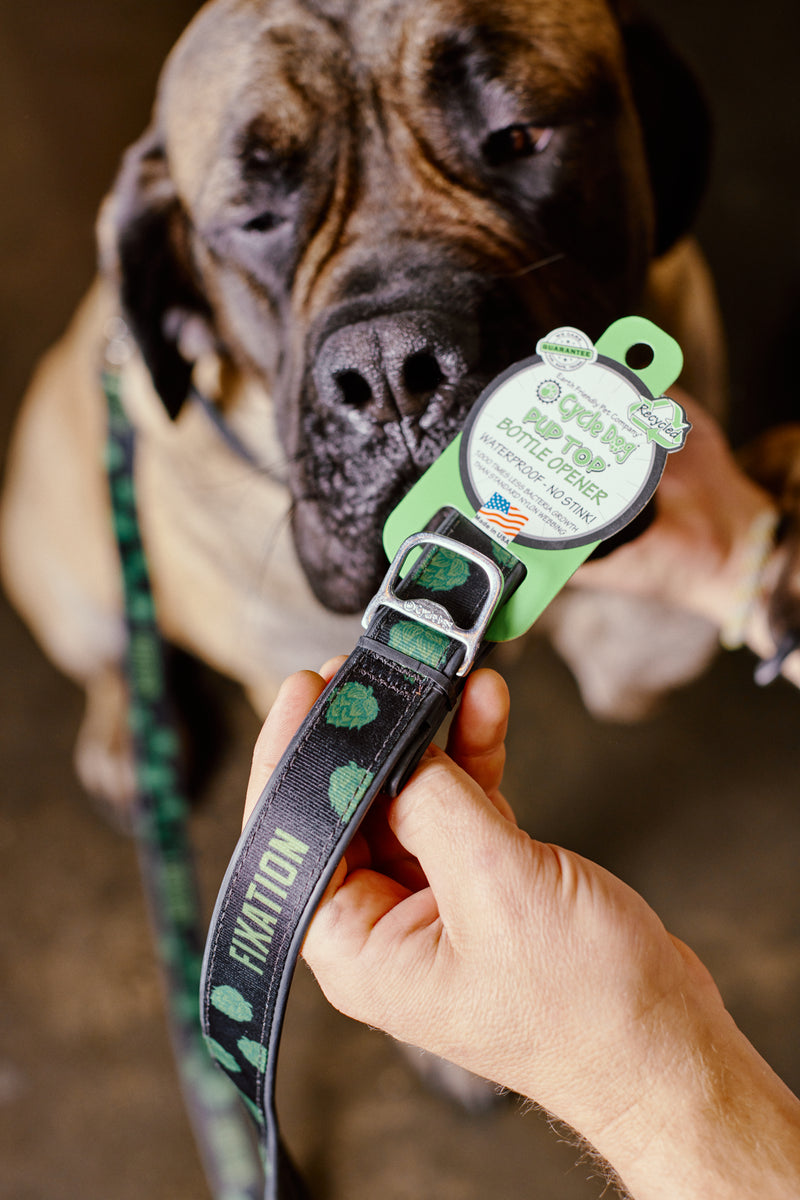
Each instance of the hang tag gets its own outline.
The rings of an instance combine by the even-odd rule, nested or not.
[[[682,449],[690,427],[682,407],[662,393],[675,381],[682,367],[682,354],[676,342],[645,318],[627,317],[613,323],[594,346],[585,334],[571,327],[559,328],[538,341],[535,355],[509,368],[484,390],[470,413],[463,430],[390,515],[384,530],[384,545],[390,560],[406,536],[423,528],[442,505],[455,507],[519,558],[527,568],[526,579],[509,602],[497,613],[488,632],[491,640],[508,640],[525,632],[598,544],[627,525],[654,495],[669,453]],[[624,364],[632,348],[642,346],[652,355],[647,366],[636,370]]]

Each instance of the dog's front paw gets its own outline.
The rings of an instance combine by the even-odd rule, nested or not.
[[[572,671],[587,710],[598,719],[632,723],[649,715],[664,695],[696,678],[708,665],[718,649],[717,629],[708,619],[649,598],[586,590],[562,592],[539,623],[542,630],[548,633],[554,647]]]
[[[110,666],[87,684],[85,713],[76,744],[74,758],[76,771],[82,785],[103,815],[115,828],[128,832],[132,831],[136,789],[136,782],[133,749],[128,726],[128,691],[122,672]]]
[[[742,635],[763,660],[756,674],[757,682],[766,683],[781,674],[800,687],[800,533],[800,423],[779,426],[764,433],[740,453],[740,461],[747,473],[771,494],[778,506],[776,544],[759,577],[753,580],[753,611]]]

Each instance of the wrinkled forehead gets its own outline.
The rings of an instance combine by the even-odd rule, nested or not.
[[[551,106],[621,73],[622,53],[618,30],[606,0],[211,0],[190,25],[168,60],[159,90],[158,113],[180,189],[192,195],[234,130],[246,133],[250,124],[281,154],[312,142],[322,123],[347,121],[355,97],[380,93],[412,114],[440,100],[447,87],[467,87],[470,80],[501,83],[507,92],[538,96]]]
[[[221,152],[233,150],[232,140],[247,136],[248,127],[257,123],[262,137],[269,137],[276,151],[290,153],[294,145],[310,138],[321,113],[336,113],[342,94],[341,73],[348,68],[343,42],[329,22],[293,0],[214,0],[201,10],[172,51],[162,75],[157,102],[157,118],[166,142],[174,181],[187,197],[195,194]]]

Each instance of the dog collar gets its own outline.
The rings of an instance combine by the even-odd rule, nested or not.
[[[461,692],[467,676],[488,647],[484,637],[493,615],[524,578],[524,566],[456,510],[446,508],[436,515],[429,529],[406,540],[364,616],[367,631],[311,711],[269,781],[243,833],[220,892],[207,945],[201,989],[201,1018],[211,1052],[235,1083],[260,1128],[266,1168],[265,1199],[293,1200],[306,1194],[280,1137],[273,1098],[280,1032],[294,966],[313,912],[359,823],[378,794],[397,795]],[[413,552],[419,555],[404,579],[399,575]]]
[[[309,922],[353,834],[377,795],[397,795],[488,647],[487,635],[501,641],[524,631],[601,540],[631,520],[655,491],[668,451],[681,448],[688,426],[681,408],[666,397],[657,398],[622,363],[627,348],[641,341],[661,346],[654,377],[667,388],[681,369],[680,349],[647,321],[630,317],[607,330],[601,342],[618,353],[618,363],[602,357],[581,332],[565,327],[540,342],[537,356],[505,373],[482,394],[464,430],[389,517],[383,539],[393,563],[364,615],[365,634],[307,716],[269,780],[240,839],[219,894],[206,947],[201,986],[201,1021],[210,1051],[236,1085],[260,1132],[266,1172],[264,1200],[299,1200],[307,1194],[280,1136],[274,1097],[280,1033],[292,975]],[[432,496],[443,494],[455,503],[431,507]],[[588,363],[598,364],[576,380],[571,373]],[[595,480],[602,471],[610,482],[602,489]]]

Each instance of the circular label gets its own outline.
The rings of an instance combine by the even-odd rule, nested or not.
[[[460,471],[464,488],[476,511],[476,520],[500,542],[515,541],[524,546],[560,549],[599,541],[618,531],[638,513],[653,493],[662,474],[667,452],[664,436],[653,432],[654,421],[643,419],[661,404],[684,414],[668,397],[657,401],[629,369],[597,354],[587,338],[564,340],[578,331],[560,329],[538,343],[539,354],[507,370],[485,390],[468,418],[461,444]]]
[[[573,371],[597,358],[597,353],[589,338],[581,331],[569,325],[555,330],[537,343],[536,353],[551,367],[565,371]]]

